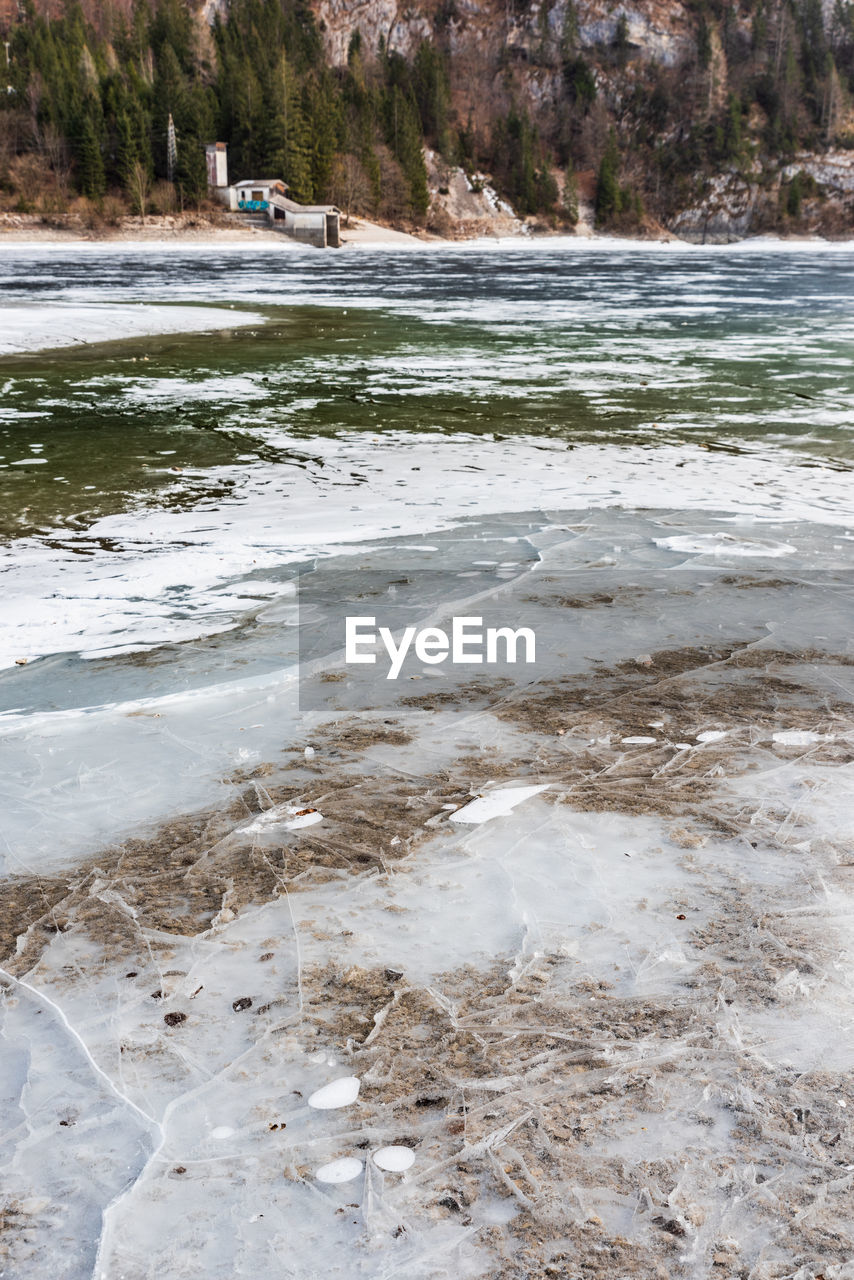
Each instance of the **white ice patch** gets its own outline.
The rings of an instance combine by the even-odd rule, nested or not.
[[[212,469],[211,478],[234,487],[228,503],[214,510],[133,510],[103,518],[79,534],[64,533],[58,547],[23,538],[0,552],[4,604],[0,621],[0,668],[25,655],[78,652],[87,657],[150,648],[226,631],[253,602],[249,586],[246,595],[222,593],[251,563],[255,572],[362,545],[373,538],[434,532],[461,520],[500,511],[591,510],[614,506],[650,508],[677,484],[689,532],[656,541],[662,550],[726,556],[790,554],[790,544],[704,531],[700,509],[740,510],[757,521],[843,523],[854,521],[854,500],[847,472],[801,471],[794,478],[788,458],[762,456],[767,487],[754,488],[756,457],[711,459],[706,452],[686,444],[658,452],[623,446],[578,446],[568,470],[564,443],[518,438],[496,442],[459,434],[451,437],[391,432],[367,446],[362,432],[314,440],[303,467],[260,463],[251,468],[226,466]],[[298,456],[306,444],[282,432],[277,442]],[[470,463],[474,449],[481,469],[473,490]],[[364,483],[353,484],[353,473],[364,475]]]
[[[548,789],[550,783],[535,786],[519,787],[501,787],[479,796],[452,815],[451,821],[466,824],[479,824],[508,814],[522,801]]]
[[[402,1172],[408,1169],[415,1163],[415,1152],[409,1147],[392,1145],[385,1147],[374,1153],[373,1160],[378,1167],[386,1171]]]
[[[345,1157],[326,1164],[318,1169],[316,1175],[318,1181],[329,1184],[336,1184],[345,1183],[353,1180],[361,1174],[363,1166],[361,1161],[353,1157]]]
[[[825,741],[832,741],[835,735],[821,734],[812,731],[798,730],[789,730],[774,733],[771,738],[775,743],[788,746],[806,746]]]
[[[308,1100],[308,1105],[314,1109],[323,1110],[332,1110],[348,1106],[355,1102],[358,1096],[360,1088],[360,1081],[358,1077],[352,1076],[338,1078],[311,1094]]]
[[[689,554],[706,555],[740,558],[754,557],[769,558],[776,558],[796,553],[796,548],[787,543],[757,538],[737,538],[725,532],[718,532],[704,535],[679,535],[661,539],[654,539],[655,545],[661,548]]]
[[[191,333],[264,323],[264,316],[212,307],[162,306],[129,303],[123,305],[68,303],[54,301],[49,304],[29,303],[16,300],[15,306],[0,311],[0,355],[172,333]]]

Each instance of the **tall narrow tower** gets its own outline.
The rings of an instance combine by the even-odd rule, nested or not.
[[[172,115],[170,111],[168,118],[167,131],[167,177],[169,182],[173,182],[175,166],[177,161],[177,146],[176,133]]]
[[[227,144],[220,142],[206,144],[205,149],[208,187],[214,190],[228,187],[227,164]]]

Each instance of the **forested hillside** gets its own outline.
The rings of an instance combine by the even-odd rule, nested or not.
[[[140,211],[195,206],[206,197],[204,142],[227,141],[231,177],[283,176],[301,202],[325,200],[393,222],[429,222],[433,214],[423,155],[425,146],[467,173],[475,187],[488,177],[521,215],[536,215],[546,225],[570,224],[577,218],[579,181],[593,192],[598,223],[631,230],[653,219],[673,226],[689,209],[750,195],[752,224],[790,226],[822,215],[821,156],[831,152],[837,175],[854,138],[849,98],[854,85],[854,4],[839,0],[830,12],[818,0],[654,1],[610,9],[594,0],[431,0],[399,12],[392,0],[359,0],[347,7],[319,0],[240,0],[200,7],[185,0],[23,5],[4,0],[0,12],[7,90],[0,100],[0,194],[5,207],[57,215],[83,201],[93,210],[126,206]],[[846,200],[833,200],[833,230],[845,230]],[[166,125],[174,121],[176,151],[170,177]]]

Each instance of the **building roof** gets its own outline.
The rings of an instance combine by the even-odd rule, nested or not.
[[[278,178],[274,179],[245,179],[233,184],[237,188],[266,187],[271,188],[279,186],[287,190],[289,189],[288,185]]]
[[[284,207],[287,210],[296,213],[336,213],[340,212],[336,206],[330,205],[303,205],[287,197],[280,197],[278,203],[280,207]]]

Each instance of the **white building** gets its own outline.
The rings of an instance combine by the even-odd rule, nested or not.
[[[218,142],[209,144],[205,148],[206,153],[207,177],[208,187],[214,190],[228,188],[227,163],[227,144]]]
[[[334,206],[307,206],[299,204],[288,197],[289,186],[280,179],[245,179],[229,186],[227,179],[226,143],[211,143],[206,146],[207,173],[210,193],[225,204],[232,211],[265,214],[274,228],[299,241],[318,247],[340,247],[340,211]]]

